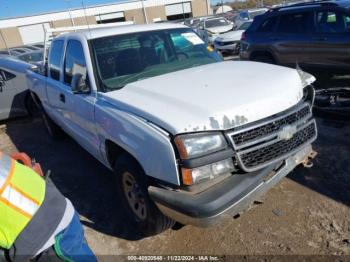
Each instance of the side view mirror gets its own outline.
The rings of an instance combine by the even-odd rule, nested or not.
[[[40,71],[40,70],[39,66],[35,65],[33,65],[30,67],[30,71],[31,70],[36,73],[39,73]]]
[[[74,94],[75,93],[87,93],[89,91],[88,87],[86,83],[86,79],[82,74],[78,73],[74,75],[71,82],[71,88]]]

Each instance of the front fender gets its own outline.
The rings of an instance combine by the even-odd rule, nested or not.
[[[98,101],[96,105],[96,119],[100,141],[104,141],[108,140],[112,141],[129,153],[138,161],[147,175],[175,185],[180,185],[177,162],[170,135],[154,126],[148,122],[141,118],[121,110],[106,102],[102,101]],[[101,151],[106,152],[104,148]]]

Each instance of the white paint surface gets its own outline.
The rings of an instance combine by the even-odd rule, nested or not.
[[[19,31],[24,45],[29,44],[40,43],[44,41],[45,30],[45,24],[34,24],[36,25],[32,25],[19,27]],[[46,25],[47,27],[48,25],[48,24]]]
[[[184,2],[182,3],[167,5],[165,7],[166,16],[177,15],[185,13],[191,13],[192,11],[191,7],[191,3],[189,2]]]
[[[255,62],[220,62],[167,74],[127,84],[123,89],[107,93],[104,95],[111,104],[123,105],[122,110],[138,115],[154,123],[175,135],[181,133],[198,131],[223,130],[239,126],[265,118],[288,109],[296,104],[303,96],[303,86],[299,75],[295,69]]]

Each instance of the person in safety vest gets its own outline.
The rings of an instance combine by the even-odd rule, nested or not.
[[[94,262],[97,260],[87,243],[84,236],[84,232],[78,216],[71,202],[62,195],[48,178],[44,180],[40,165],[32,163],[29,157],[23,153],[15,155],[11,157],[5,154],[0,151],[0,249],[2,249],[6,260],[11,261],[85,261]]]

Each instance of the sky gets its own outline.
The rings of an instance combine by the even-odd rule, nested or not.
[[[69,8],[77,8],[82,6],[82,1],[86,7],[92,5],[110,3],[115,3],[119,0],[112,1],[112,0],[0,0],[0,19],[22,16],[26,16],[48,12],[65,10]],[[212,0],[212,4],[217,2],[220,0]]]
[[[89,6],[99,4],[111,3],[115,3],[119,1],[106,0],[0,0],[0,19],[8,18],[12,17],[25,16],[42,13],[55,11],[59,11],[64,10],[70,8],[77,8],[82,6],[82,1],[83,1],[85,6]]]

